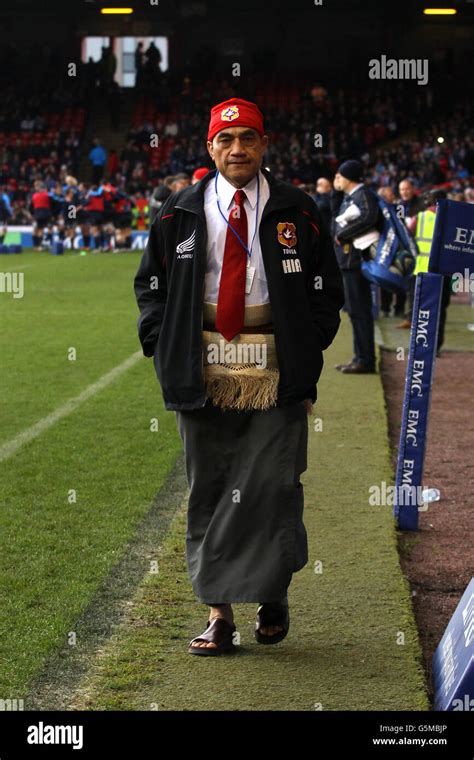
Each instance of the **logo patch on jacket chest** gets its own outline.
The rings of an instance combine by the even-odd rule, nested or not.
[[[196,231],[194,230],[190,237],[180,243],[176,247],[177,259],[188,259],[193,258],[193,254],[195,245],[195,239]]]
[[[295,224],[287,222],[282,222],[277,224],[278,242],[282,245],[289,248],[293,248],[297,242],[296,229]]]

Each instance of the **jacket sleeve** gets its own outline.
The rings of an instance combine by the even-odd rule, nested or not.
[[[156,343],[158,339],[163,319],[168,294],[165,253],[165,248],[161,222],[163,206],[151,225],[147,244],[134,280],[134,288],[137,302],[140,312],[138,320],[138,332],[144,355],[148,357],[153,356]]]
[[[329,194],[329,201],[331,213],[331,217],[337,216],[344,197],[344,191],[339,191],[332,189]]]
[[[358,195],[356,203],[362,214],[352,222],[348,222],[343,228],[336,223],[335,229],[335,233],[338,239],[342,242],[346,242],[350,241],[355,237],[376,227],[379,213],[379,207],[376,199],[371,192],[366,190]]]
[[[339,313],[344,304],[344,295],[342,278],[329,232],[325,225],[321,223],[319,211],[315,208],[311,213],[312,220],[311,227],[316,228],[315,241],[313,246],[309,276],[307,283],[311,312],[321,340],[321,347],[324,351],[332,342],[337,333],[341,321]]]

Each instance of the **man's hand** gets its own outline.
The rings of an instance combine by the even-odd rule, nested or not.
[[[301,402],[303,403],[306,409],[308,415],[311,415],[313,411],[313,404],[311,399],[305,399],[305,400]]]

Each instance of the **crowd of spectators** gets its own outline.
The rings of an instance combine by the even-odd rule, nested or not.
[[[350,156],[363,161],[368,184],[375,188],[389,186],[395,189],[404,177],[409,177],[417,189],[451,181],[461,192],[474,174],[474,130],[472,126],[472,104],[467,97],[450,104],[446,114],[436,111],[431,91],[407,93],[397,86],[390,95],[385,88],[368,88],[362,92],[339,90],[331,93],[319,85],[307,85],[296,91],[293,84],[285,94],[272,96],[273,86],[268,84],[265,91],[256,87],[253,96],[262,108],[270,141],[265,161],[276,177],[301,185],[313,186],[318,177],[332,178],[339,163]],[[127,142],[117,167],[117,174],[146,191],[147,184],[156,185],[167,175],[182,172],[191,173],[196,166],[209,163],[205,140],[210,105],[240,93],[224,81],[218,89],[209,82],[194,86],[186,76],[179,97],[175,98],[166,117],[150,101],[137,104]],[[159,135],[160,146],[150,148],[151,135]],[[189,109],[190,103],[199,103],[199,108]]]
[[[86,193],[105,180],[133,202],[136,197],[149,199],[171,177],[183,174],[190,178],[197,167],[212,166],[205,145],[210,106],[235,95],[254,99],[261,107],[270,141],[264,164],[278,177],[302,187],[314,195],[318,178],[332,178],[339,163],[349,157],[362,160],[367,184],[375,189],[390,188],[396,192],[401,180],[409,178],[417,192],[436,185],[445,184],[457,199],[473,197],[474,137],[471,100],[461,96],[437,100],[431,87],[406,87],[404,82],[375,83],[363,90],[329,88],[308,78],[298,82],[269,76],[253,79],[244,91],[229,80],[216,81],[161,71],[159,50],[137,47],[136,62],[138,77],[133,108],[123,129],[123,150],[109,150],[98,134],[91,144],[84,143],[88,106],[94,95],[117,90],[114,74],[117,65],[111,48],[103,48],[101,61],[81,64],[76,76],[67,77],[67,55],[47,47],[35,49],[35,67],[13,47],[6,45],[0,56],[0,65],[6,61],[20,73],[17,82],[0,73],[3,90],[3,107],[0,116],[0,189],[9,196],[13,215],[8,222],[20,224],[31,221],[31,203],[34,181],[41,180],[50,192],[69,175],[84,183]],[[80,176],[81,158],[90,156],[88,176]],[[51,78],[51,71],[64,72],[56,80]]]

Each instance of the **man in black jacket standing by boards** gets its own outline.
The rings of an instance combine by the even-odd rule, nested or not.
[[[196,184],[168,197],[155,218],[134,285],[140,311],[139,334],[145,356],[153,356],[166,408],[174,411],[183,443],[190,491],[186,540],[186,557],[193,589],[200,600],[211,607],[206,631],[191,641],[187,650],[192,654],[212,656],[235,651],[232,602],[258,602],[255,636],[260,644],[273,644],[285,638],[289,627],[287,590],[293,573],[302,568],[308,560],[306,531],[303,522],[303,495],[299,475],[306,469],[307,417],[316,398],[316,386],[323,364],[322,351],[329,346],[338,330],[343,299],[342,282],[329,236],[322,227],[316,206],[304,192],[276,179],[261,166],[268,139],[264,132],[263,117],[257,105],[235,97],[212,108],[208,134],[208,151],[217,168]]]
[[[370,258],[369,249],[378,239],[377,224],[379,217],[379,207],[376,199],[369,189],[364,186],[362,174],[363,168],[361,162],[354,160],[349,160],[341,164],[335,176],[334,183],[335,190],[344,192],[342,203],[333,218],[332,227],[337,258],[343,276],[345,300],[346,307],[352,324],[353,336],[353,357],[348,363],[335,366],[345,374],[369,374],[375,372],[374,326],[370,283],[363,275],[361,269],[362,260]]]

